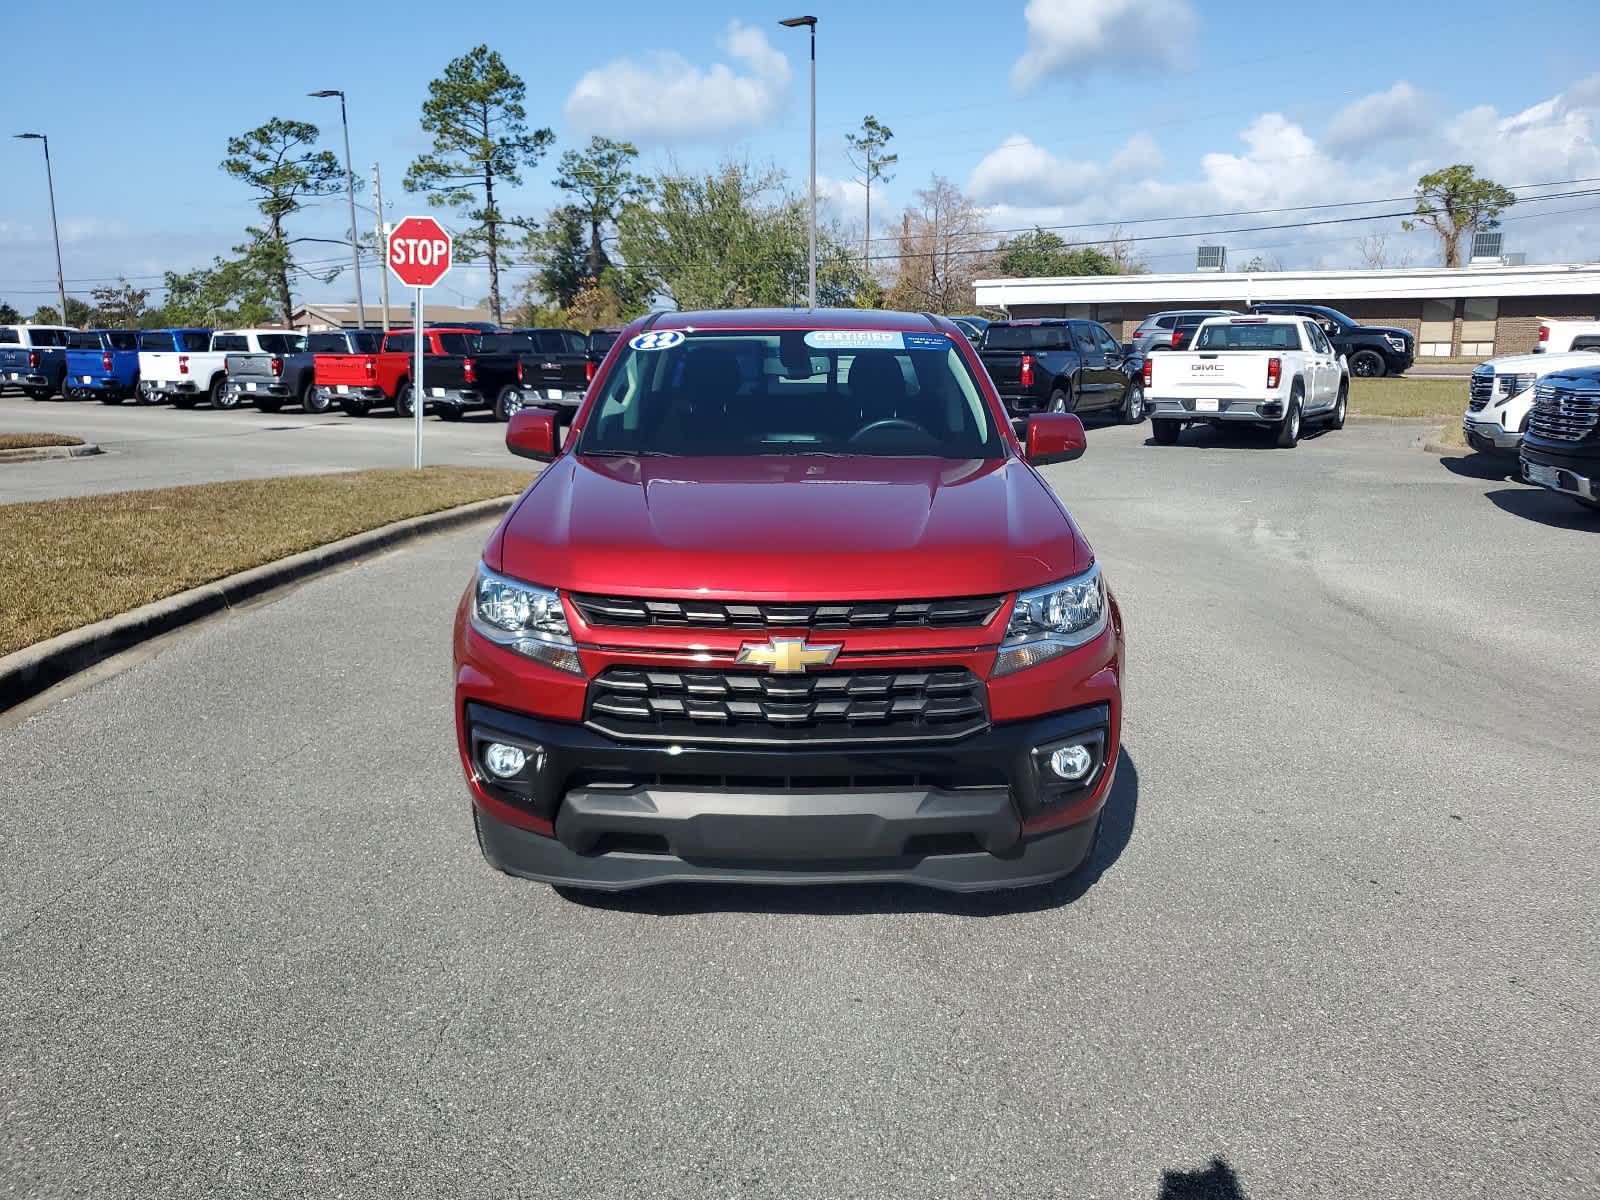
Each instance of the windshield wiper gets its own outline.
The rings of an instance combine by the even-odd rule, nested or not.
[[[587,457],[675,457],[677,456],[665,451],[644,449],[626,450],[580,450],[578,452],[580,456]]]

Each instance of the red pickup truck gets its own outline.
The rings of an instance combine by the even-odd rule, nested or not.
[[[381,348],[375,353],[317,354],[314,359],[314,377],[323,409],[337,403],[348,415],[361,416],[378,407],[393,406],[400,416],[412,416],[414,347],[411,329],[395,329],[385,335]],[[467,328],[426,328],[424,352],[430,361],[425,367],[425,387],[441,381],[433,377],[433,368],[450,374],[450,359],[456,362],[455,376],[460,374],[459,364],[467,361],[480,335],[478,330]]]
[[[513,414],[506,441],[512,452],[549,463],[490,537],[456,614],[456,730],[480,847],[491,866],[573,891],[626,889],[678,881],[813,883],[896,881],[962,891],[1042,885],[1089,866],[1119,761],[1124,653],[1122,618],[1092,551],[1037,468],[1083,454],[1084,430],[1075,414],[1033,415],[1020,440],[970,343],[947,318],[879,311],[760,311],[654,314],[630,326],[597,375],[560,448],[556,413],[532,407]]]

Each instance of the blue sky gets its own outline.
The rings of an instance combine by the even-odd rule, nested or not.
[[[307,99],[306,91],[340,86],[349,93],[356,174],[382,163],[390,217],[426,207],[399,186],[407,163],[427,145],[416,121],[426,84],[452,56],[486,40],[527,80],[529,123],[553,127],[559,142],[507,206],[538,217],[554,201],[554,157],[598,130],[634,138],[649,165],[707,166],[730,153],[781,166],[801,188],[806,167],[806,35],[775,23],[796,10],[819,15],[819,171],[831,213],[859,225],[861,200],[843,153],[843,134],[872,112],[896,131],[897,177],[874,196],[874,216],[889,218],[937,171],[990,207],[993,227],[1122,221],[1125,233],[1183,232],[1184,237],[1140,244],[1154,270],[1186,270],[1204,222],[1151,223],[1152,218],[1403,196],[1420,170],[1466,159],[1508,185],[1600,176],[1600,67],[1580,40],[1550,34],[1588,24],[1586,3],[1451,3],[1445,17],[1421,16],[1421,6],[1351,2],[1329,7],[1166,0],[999,0],[986,4],[811,1],[810,9],[713,3],[471,4],[457,22],[445,7],[400,2],[351,14],[253,5],[182,5],[58,3],[47,21],[7,22],[0,104],[11,132],[34,128],[50,133],[69,291],[85,295],[98,279],[190,268],[227,249],[254,214],[244,190],[217,170],[227,137],[277,115],[316,121],[338,151],[337,101]],[[0,296],[28,312],[55,291],[39,145],[0,140]],[[1389,259],[1431,262],[1432,246],[1386,224],[1225,236],[1236,263],[1254,252],[1288,265],[1358,266],[1360,234],[1382,229]],[[1599,199],[1526,204],[1506,226],[1508,247],[1562,262],[1600,258]],[[344,228],[341,200],[301,215],[296,232],[336,238]],[[486,290],[480,273],[464,269],[452,281],[460,296],[475,301]],[[349,298],[349,277],[306,294]],[[94,70],[74,71],[93,47]]]

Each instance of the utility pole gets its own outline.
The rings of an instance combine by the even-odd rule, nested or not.
[[[814,310],[816,306],[817,203],[816,158],[816,36],[817,19],[813,14],[780,20],[779,24],[789,28],[805,28],[809,29],[810,53],[810,206],[808,272],[808,308]]]
[[[350,231],[356,300],[358,312],[358,328],[366,329],[365,314],[359,254],[359,244],[354,196],[354,179],[351,161],[345,93],[338,89],[324,89],[308,94],[315,98],[329,98],[336,96],[340,99],[341,121],[343,132],[350,224]]]
[[[380,272],[382,299],[382,328],[386,334],[389,330],[388,246],[381,191],[381,178],[379,164],[373,163],[374,196],[377,215],[376,224],[377,247],[380,255]]]
[[[59,320],[62,325],[68,325],[66,299],[56,207],[53,186],[53,173],[50,159],[47,135],[35,132],[13,135],[20,140],[38,140],[42,143],[47,175],[47,183],[54,241],[57,272],[58,294],[60,305]]]

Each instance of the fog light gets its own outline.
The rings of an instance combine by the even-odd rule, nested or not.
[[[498,742],[490,742],[485,750],[484,761],[491,773],[500,778],[510,778],[520,773],[526,764],[527,756],[523,749],[516,746]]]
[[[1057,749],[1051,754],[1049,759],[1051,770],[1059,777],[1067,781],[1076,782],[1085,778],[1092,768],[1094,760],[1091,751],[1079,743]]]

